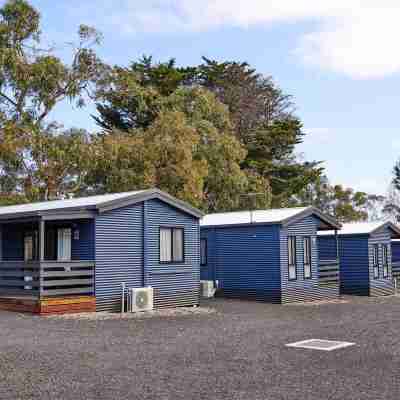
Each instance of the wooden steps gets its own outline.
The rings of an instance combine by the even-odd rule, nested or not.
[[[44,315],[65,314],[69,313],[92,312],[96,312],[96,300],[94,296],[67,296],[63,297],[57,297],[37,299],[18,297],[0,297],[0,310],[30,313]]]

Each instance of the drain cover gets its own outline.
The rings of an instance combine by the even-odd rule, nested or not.
[[[312,349],[324,351],[330,351],[339,349],[355,345],[355,343],[341,341],[337,341],[320,339],[308,339],[310,340],[305,340],[293,343],[286,344],[287,347],[302,348],[307,349]]]

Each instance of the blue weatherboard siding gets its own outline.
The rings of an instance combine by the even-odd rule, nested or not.
[[[392,261],[395,262],[400,262],[400,241],[393,241],[391,242],[392,256]]]
[[[201,229],[201,238],[206,240],[207,246],[207,255],[206,264],[201,266],[201,280],[210,280],[215,281],[216,279],[216,239],[215,241],[216,233],[216,229],[212,228],[208,229]]]
[[[95,260],[95,249],[94,220],[86,220],[78,222],[76,228],[73,229],[72,237],[71,250],[71,256],[73,260]],[[79,230],[79,239],[74,239],[74,231],[75,229]]]
[[[391,237],[390,233],[388,229],[383,229],[369,236],[369,278],[370,282],[369,295],[371,296],[390,295],[394,293],[394,288],[392,272]],[[379,278],[374,280],[373,273],[373,245],[378,243],[379,249]],[[388,245],[388,260],[389,268],[388,277],[386,278],[383,277],[383,245]]]
[[[336,238],[333,236],[319,236],[318,239],[318,246],[319,256],[320,260],[335,260],[337,257]]]
[[[119,310],[121,306],[121,283],[125,282],[129,288],[142,287],[143,279],[143,244],[142,240],[143,232],[143,204],[136,204],[134,205],[125,207],[106,212],[96,217],[95,224],[95,238],[96,248],[95,252],[96,264],[96,277],[95,281],[96,295],[96,306],[97,310]]]
[[[280,251],[281,259],[282,303],[300,301],[305,301],[337,298],[339,294],[339,288],[338,284],[322,285],[319,281],[319,260],[317,236],[317,230],[318,222],[315,217],[310,216],[281,229],[280,234]],[[297,280],[288,280],[288,236],[296,236]],[[304,267],[303,263],[304,251],[303,241],[304,237],[311,237],[311,255],[312,279],[304,279]]]
[[[285,227],[278,224],[272,225],[251,225],[231,227],[205,227],[201,229],[201,237],[207,239],[207,265],[201,266],[201,277],[205,280],[217,280],[219,289],[216,293],[228,297],[246,297],[275,302],[284,302],[307,301],[321,299],[333,299],[338,297],[339,293],[338,283],[322,284],[319,280],[319,261],[316,235],[318,222],[312,215]],[[289,235],[297,237],[297,281],[288,281],[288,247],[287,240]],[[303,254],[303,237],[311,237],[312,279],[304,279]]]
[[[121,283],[125,282],[128,288],[136,288],[146,286],[152,286],[154,290],[154,298],[155,308],[164,307],[197,305],[199,301],[200,255],[199,238],[199,223],[197,218],[176,209],[159,200],[148,200],[142,203],[106,212],[96,217],[95,228],[96,236],[96,301],[98,310],[119,310],[121,306]],[[185,259],[183,263],[167,264],[159,264],[159,230],[161,226],[175,226],[184,228],[184,245]]]
[[[395,278],[400,282],[400,241],[392,241],[391,243],[392,263],[392,273]],[[397,288],[399,288],[399,285],[397,285]]]
[[[394,287],[392,279],[391,254],[390,245],[390,231],[385,228],[375,234],[371,235],[366,234],[350,235],[339,235],[340,276],[340,293],[347,294],[371,296],[388,295],[394,293]],[[322,236],[318,239],[320,246],[320,255],[329,256],[336,250],[334,235],[330,236]],[[373,271],[373,244],[379,244],[379,278],[374,280]],[[389,245],[388,259],[389,263],[389,273],[387,278],[383,278],[383,253],[382,246],[384,243]]]
[[[368,235],[358,235],[356,236],[339,236],[339,243],[340,265],[340,289],[342,294],[369,295],[369,256]]]
[[[207,238],[208,256],[207,265],[201,267],[203,271],[202,275],[204,278],[209,277],[218,281],[219,293],[227,297],[247,297],[276,302],[280,301],[279,225],[264,226],[223,227],[219,228],[202,229],[202,237]]]
[[[156,307],[197,305],[199,301],[200,257],[200,248],[199,244],[200,236],[198,219],[175,208],[159,200],[155,199],[146,201],[146,208],[145,219],[146,223],[145,232],[146,275],[145,277],[146,285],[154,287],[154,301]],[[184,263],[160,264],[159,259],[159,231],[161,226],[184,227]]]

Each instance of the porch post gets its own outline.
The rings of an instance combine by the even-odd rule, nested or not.
[[[41,218],[39,222],[39,259],[40,261],[44,261],[44,257],[45,239],[45,221]]]

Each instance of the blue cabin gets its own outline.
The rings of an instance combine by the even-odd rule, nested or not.
[[[356,223],[344,224],[336,239],[333,232],[322,232],[319,234],[318,241],[321,260],[328,259],[338,251],[340,262],[340,290],[342,294],[347,294],[371,296],[389,295],[394,293],[394,287],[392,271],[391,239],[400,237],[400,229],[391,222],[374,222],[370,223]]]
[[[82,198],[0,207],[0,307],[25,311],[69,311],[86,309],[95,310],[119,310],[121,306],[121,286],[123,282],[130,288],[152,287],[154,291],[154,307],[164,307],[197,305],[199,300],[200,256],[200,237],[199,220],[203,213],[157,189],[95,196]]]
[[[318,258],[317,239],[317,231],[339,229],[341,224],[313,207],[301,208],[278,209],[209,214],[201,219],[201,279],[215,282],[217,289],[217,295],[228,297],[247,298],[277,303],[283,303],[338,298],[338,261],[330,264],[330,270],[328,274],[322,269]]]

